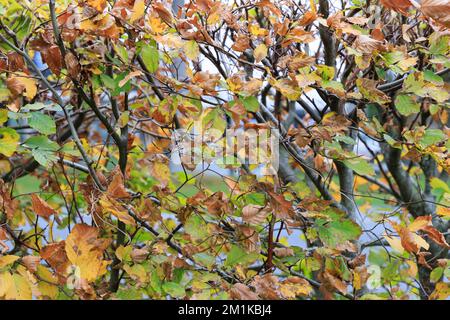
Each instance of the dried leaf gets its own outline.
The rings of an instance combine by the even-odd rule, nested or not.
[[[239,300],[259,300],[259,298],[257,294],[252,291],[249,287],[244,284],[240,283],[235,283],[237,284],[234,284],[230,291],[230,296],[232,299]]]
[[[413,4],[409,1],[411,0],[381,0],[381,4],[390,9],[406,14],[408,10],[412,5]]]
[[[251,204],[246,206],[242,209],[242,217],[244,222],[257,225],[265,222],[267,217],[270,213],[270,209],[269,207],[261,206]]]
[[[431,18],[437,22],[437,23],[442,25],[448,28],[450,27],[450,1],[446,0],[423,0],[421,3],[421,10],[423,14]]]
[[[444,235],[435,228],[431,226],[426,226],[421,229],[429,236],[429,238],[435,242],[439,245],[448,248],[450,248],[450,247],[445,238]]]
[[[36,194],[32,194],[31,196],[33,211],[38,215],[48,220],[50,216],[54,214],[56,215],[57,214],[56,210],[49,205],[49,204]]]

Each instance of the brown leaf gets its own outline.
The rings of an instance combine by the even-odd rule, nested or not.
[[[138,248],[134,248],[131,253],[130,255],[134,263],[140,263],[146,260],[149,254],[149,252],[147,249],[143,248],[142,249]]]
[[[45,201],[37,195],[32,193],[31,197],[33,210],[37,215],[49,220],[50,215],[57,214],[56,210],[53,208]]]
[[[274,248],[273,251],[277,257],[282,258],[292,256],[294,256],[294,250],[291,248]]]
[[[18,204],[17,200],[11,198],[11,194],[10,189],[6,183],[1,179],[0,180],[0,207],[5,212],[8,219],[12,219],[16,210],[18,206]],[[1,236],[1,231],[0,234]]]
[[[347,292],[347,284],[340,279],[333,275],[327,272],[326,272],[322,275],[325,282],[326,282],[334,288],[336,289],[343,294],[346,294]]]
[[[390,221],[391,224],[395,230],[396,230],[400,237],[401,242],[401,246],[407,251],[411,253],[415,253],[415,254],[419,253],[420,249],[424,248],[426,251],[429,247],[428,243],[425,240],[415,233],[410,231],[409,229],[398,224],[394,222]]]
[[[439,245],[448,248],[450,248],[449,244],[447,243],[445,238],[444,235],[435,228],[431,226],[426,226],[421,229],[425,232],[426,232],[430,239],[437,243]]]
[[[33,272],[35,272],[37,271],[37,267],[41,259],[41,258],[37,256],[27,255],[22,258],[22,261],[26,268]]]
[[[116,198],[128,198],[131,196],[130,195],[126,190],[124,186],[123,176],[120,170],[114,170],[112,180],[108,187],[107,192],[109,196]]]
[[[152,6],[153,9],[159,16],[163,21],[169,24],[172,22],[173,18],[173,17],[169,9],[166,8],[163,3],[159,2],[157,3],[153,3]]]
[[[354,48],[358,51],[365,54],[371,54],[376,50],[380,51],[383,47],[383,45],[381,41],[376,40],[369,36],[365,35],[358,35],[355,40],[353,44]]]
[[[291,202],[286,200],[283,195],[281,195],[269,190],[268,192],[271,198],[271,204],[274,211],[274,214],[280,219],[285,219],[292,218],[294,214],[294,213]]]
[[[305,27],[310,24],[314,22],[317,18],[317,14],[316,13],[311,11],[307,11],[300,20],[298,24],[304,27]]]
[[[417,255],[418,259],[418,263],[423,266],[424,266],[429,269],[432,270],[432,267],[430,266],[426,260],[426,257],[432,254],[429,252],[419,252]]]
[[[37,84],[35,79],[30,76],[26,74],[18,71],[15,75],[8,77],[5,82],[8,88],[14,96],[18,96],[22,94],[29,99],[34,98],[37,92]]]
[[[65,249],[65,241],[61,241],[57,243],[53,243],[41,248],[40,252],[40,256],[47,261],[50,266],[60,275],[65,275],[68,267],[70,263],[66,254]]]
[[[239,236],[239,241],[243,248],[248,252],[256,252],[260,251],[260,238],[259,234],[254,228],[243,225],[237,225],[235,228],[237,232],[238,238]]]
[[[14,72],[19,70],[24,71],[25,67],[25,63],[23,57],[19,54],[15,52],[11,52],[7,54],[7,58],[8,66],[9,71]]]
[[[223,192],[216,192],[207,199],[204,202],[204,206],[205,205],[209,213],[217,215],[220,215],[229,212],[229,200],[228,200]]]
[[[235,283],[237,284],[234,284],[230,291],[230,297],[235,300],[259,300],[259,298],[257,294],[252,291],[249,287],[244,284],[240,283]]]
[[[302,278],[293,276],[294,277],[289,277],[283,281],[280,285],[280,291],[284,298],[289,299],[293,299],[299,296],[308,296],[314,291],[309,282]]]
[[[439,24],[444,26],[448,28],[450,27],[450,1],[446,0],[423,0],[421,4],[421,8],[420,9],[424,15],[433,19]]]
[[[247,49],[250,48],[250,41],[247,35],[243,34],[239,34],[235,37],[234,41],[234,45],[233,43],[232,49],[239,52],[243,52]]]
[[[47,50],[41,51],[44,62],[48,65],[49,69],[56,75],[59,77],[62,66],[62,56],[59,47],[55,45],[53,45],[49,47],[48,46]]]
[[[77,58],[76,57],[73,53],[69,52],[67,52],[64,59],[69,75],[73,78],[77,78],[79,75],[80,69],[80,65]]]
[[[261,276],[259,275],[254,278],[251,284],[255,288],[256,292],[262,299],[273,300],[278,300],[282,298],[281,294],[279,291],[279,281],[277,277],[270,273]]]
[[[406,14],[408,9],[410,8],[412,4],[410,1],[411,0],[381,0],[381,4],[388,8],[389,9],[397,11],[401,13]]]
[[[353,259],[348,263],[351,268],[355,268],[364,265],[366,260],[366,255],[364,254],[360,255],[359,255]]]
[[[244,222],[257,225],[257,224],[261,224],[264,223],[271,210],[270,209],[269,207],[261,206],[251,204],[246,206],[242,209],[242,217]]]

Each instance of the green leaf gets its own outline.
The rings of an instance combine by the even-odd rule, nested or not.
[[[362,232],[360,226],[353,221],[352,220],[340,217],[336,220],[329,221],[322,219],[317,219],[316,222],[318,226],[318,230],[319,236],[323,243],[327,246],[333,248],[350,240],[354,240],[358,239]]]
[[[241,99],[241,100],[246,110],[250,112],[257,112],[259,109],[259,104],[258,99],[254,96],[250,96],[246,97]]]
[[[58,158],[55,153],[40,149],[32,149],[32,154],[35,160],[40,164],[46,167],[50,164],[55,162],[59,159]]]
[[[449,47],[448,45],[449,41],[449,37],[447,36],[444,36],[440,37],[436,40],[431,42],[430,48],[429,49],[430,53],[434,54],[435,55],[444,55],[449,51]]]
[[[322,65],[318,65],[317,68],[316,73],[324,80],[331,80],[334,78],[335,74],[335,68],[330,66]]]
[[[206,224],[201,217],[195,214],[192,214],[186,221],[184,228],[187,234],[189,234],[194,240],[198,239],[202,239],[208,236],[208,233],[206,228]]]
[[[216,261],[215,257],[206,253],[202,252],[201,253],[197,253],[193,255],[194,260],[204,266],[208,268],[212,267],[216,262]]]
[[[436,267],[430,274],[430,280],[433,284],[434,283],[438,282],[441,278],[444,272],[444,269],[441,267]]]
[[[424,74],[424,79],[427,81],[432,83],[436,85],[443,85],[444,83],[443,78],[438,75],[434,72],[430,70],[426,70],[422,73]]]
[[[17,149],[20,138],[19,134],[14,130],[10,128],[0,128],[0,153],[8,157],[10,157],[16,150]]]
[[[259,193],[253,192],[251,193],[245,194],[243,197],[245,205],[246,204],[251,204],[263,206],[266,204],[266,197],[263,193]]]
[[[187,57],[191,60],[196,60],[199,55],[199,47],[196,41],[194,40],[189,40],[191,41],[187,41],[184,45],[184,51]]]
[[[41,190],[40,185],[41,182],[37,177],[29,175],[26,175],[16,180],[15,181],[13,193],[14,196],[25,194],[29,194],[42,191]]]
[[[42,165],[46,166],[53,162],[54,162],[58,159],[55,152],[59,150],[59,146],[57,143],[50,140],[45,136],[36,136],[28,139],[23,145],[31,149],[32,149],[32,154],[36,161]]]
[[[4,123],[8,120],[8,110],[6,109],[0,109],[0,125]]]
[[[416,102],[414,98],[412,96],[408,95],[398,95],[395,101],[395,105],[400,114],[407,116],[416,113],[420,111],[420,104]]]
[[[425,133],[421,139],[420,140],[420,145],[425,148],[426,147],[433,145],[444,140],[445,139],[445,135],[442,130],[436,129],[426,129]]]
[[[49,116],[45,114],[38,112],[32,112],[31,114],[31,118],[29,119],[28,124],[34,129],[41,133],[46,135],[55,134],[56,132],[56,125],[54,120]]]
[[[186,295],[185,290],[180,284],[173,282],[165,282],[162,286],[163,289],[166,293],[175,298],[181,298],[185,296]]]
[[[141,56],[144,63],[149,72],[153,73],[156,72],[159,66],[159,53],[157,49],[154,45],[147,45],[142,48],[141,52]]]
[[[397,141],[387,134],[384,134],[383,136],[385,140],[391,147],[399,149],[402,149],[402,147],[401,143]]]
[[[132,287],[121,290],[120,290],[116,293],[116,297],[122,300],[138,300],[142,299],[142,293],[138,290]]]
[[[375,173],[373,168],[368,162],[368,161],[363,158],[359,157],[355,157],[357,158],[348,159],[343,161],[343,162],[346,166],[354,171],[358,174],[363,175],[374,175]]]
[[[19,110],[22,112],[35,111],[44,109],[46,106],[45,104],[40,102],[35,102],[37,103],[28,104],[24,106]]]
[[[256,252],[248,253],[242,248],[236,245],[232,245],[231,251],[227,254],[227,258],[225,262],[225,266],[229,266],[230,267],[234,266],[238,264],[242,264],[244,265],[249,264],[255,261],[259,256],[260,255]]]

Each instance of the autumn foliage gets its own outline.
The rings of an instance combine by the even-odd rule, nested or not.
[[[449,109],[450,4],[448,0],[399,1],[251,0],[81,0],[75,1],[39,0],[34,1],[0,0],[0,299],[448,299],[450,293],[449,226],[450,210]],[[219,133],[210,138],[226,144],[224,131],[276,129],[279,146],[279,169],[264,175],[257,164],[242,162],[219,164],[209,159],[193,164],[182,157],[177,165],[170,160],[177,151],[171,138],[176,130],[190,130],[195,123]],[[231,156],[237,160],[247,151],[261,156],[261,150],[244,147]],[[197,152],[211,155],[211,141],[204,141]]]

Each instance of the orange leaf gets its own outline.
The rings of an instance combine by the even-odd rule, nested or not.
[[[381,4],[387,8],[389,9],[394,10],[406,15],[408,9],[411,7],[412,3],[408,0],[381,0]]]
[[[124,186],[123,177],[122,173],[118,170],[115,170],[113,178],[111,182],[108,187],[107,192],[109,196],[116,198],[128,198],[131,196],[130,195],[126,190]]]
[[[423,228],[423,231],[426,232],[430,239],[432,240],[441,246],[448,248],[450,248],[449,244],[447,243],[445,238],[444,235],[435,228],[431,226],[427,226]]]
[[[32,193],[31,197],[33,210],[37,215],[47,219],[52,215],[57,213],[55,209],[50,206],[50,205],[37,195]]]
[[[425,227],[431,224],[431,221],[432,217],[430,216],[418,216],[408,227],[408,229],[413,232],[420,230],[421,230]]]

